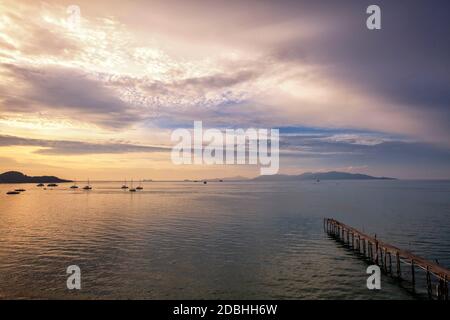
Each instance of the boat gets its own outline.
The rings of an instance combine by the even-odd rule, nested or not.
[[[203,181],[203,184],[207,184],[207,181]]]
[[[131,192],[136,192],[136,190],[137,189],[133,188],[133,180],[131,180],[131,188],[128,190]]]
[[[74,182],[74,184],[69,188],[72,189],[78,189],[79,188],[76,184],[76,182]]]
[[[90,186],[90,182],[88,178],[87,184],[84,188],[83,186],[83,190],[90,190],[93,188]]]
[[[128,186],[126,184],[126,180],[125,180],[123,185],[122,185],[121,189],[128,189]]]
[[[143,190],[143,188],[141,184],[141,181],[139,185],[136,189],[137,190]]]
[[[42,183],[40,183],[36,186],[39,187],[44,187],[44,184]]]
[[[58,185],[54,183],[51,183],[46,185],[49,187],[57,187]]]
[[[21,193],[18,191],[9,191],[5,194],[10,195],[16,195]]]
[[[27,190],[23,189],[16,189],[13,191],[20,192],[24,192]]]

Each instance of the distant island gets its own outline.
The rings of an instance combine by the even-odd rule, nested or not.
[[[310,172],[297,175],[283,175],[283,174],[259,176],[251,180],[254,181],[290,181],[313,180],[396,180],[395,178],[385,177],[376,177],[368,175],[355,173],[356,174],[343,172],[332,171],[330,172],[322,172],[314,173]]]
[[[28,176],[20,172],[14,171],[10,171],[2,174],[0,174],[0,183],[56,183],[73,182],[70,180],[66,180],[53,176]]]

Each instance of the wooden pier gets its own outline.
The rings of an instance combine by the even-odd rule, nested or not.
[[[380,266],[384,272],[398,279],[402,279],[401,262],[406,263],[410,269],[412,287],[415,291],[416,281],[415,271],[417,267],[426,271],[426,287],[429,299],[435,297],[439,300],[448,300],[448,283],[450,279],[450,270],[436,263],[431,262],[412,253],[401,249],[377,239],[376,235],[372,237],[340,222],[334,219],[324,218],[324,231],[337,240],[343,243],[372,262]],[[433,291],[432,280],[432,275],[438,282]],[[394,257],[396,267],[394,272],[392,266],[393,259]]]

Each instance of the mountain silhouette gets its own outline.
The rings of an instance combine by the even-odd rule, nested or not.
[[[355,174],[351,173],[343,172],[332,171],[330,172],[322,172],[314,173],[310,172],[297,175],[285,175],[281,174],[273,175],[265,175],[259,176],[253,179],[255,181],[287,181],[310,180],[396,180],[395,178],[383,177],[376,177],[368,175],[356,173]]]
[[[56,183],[71,182],[71,180],[66,180],[53,176],[28,176],[20,172],[14,171],[10,171],[2,174],[0,174],[0,183]]]

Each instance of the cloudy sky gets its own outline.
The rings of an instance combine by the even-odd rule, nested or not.
[[[170,157],[170,133],[177,128],[193,128],[193,121],[201,120],[206,128],[280,128],[281,173],[334,170],[409,178],[450,178],[450,4],[447,0],[419,1],[299,1],[143,1],[47,1],[1,0],[0,5],[0,171],[18,170],[31,175],[52,174],[74,179],[114,179],[133,178],[174,179],[257,175],[259,171],[256,166],[174,166]],[[373,3],[381,7],[382,30],[366,29],[366,8]],[[75,23],[70,5],[79,6],[81,14],[80,25]]]

